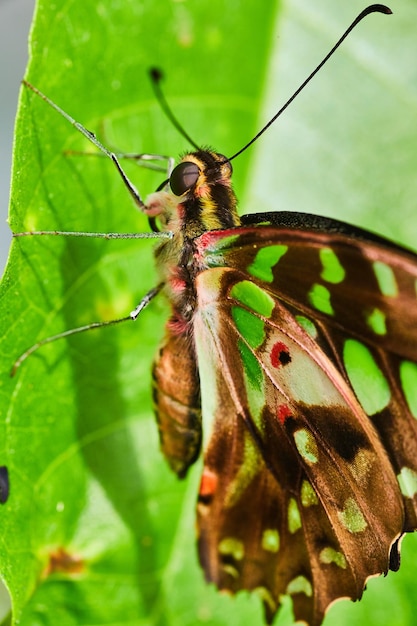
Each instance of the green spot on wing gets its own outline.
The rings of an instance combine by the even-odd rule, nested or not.
[[[327,548],[322,549],[319,556],[320,561],[324,564],[330,564],[332,563],[341,568],[346,570],[347,564],[344,554],[330,547],[325,547]]]
[[[281,258],[288,250],[288,246],[284,245],[270,245],[259,249],[252,263],[248,266],[247,271],[253,276],[263,281],[271,283],[274,279],[272,268],[278,263]]]
[[[269,318],[271,315],[274,308],[274,299],[256,284],[246,279],[235,284],[230,291],[230,296],[255,312],[265,317]]]
[[[263,371],[258,360],[253,354],[243,340],[239,339],[238,346],[243,365],[245,388],[251,416],[261,429],[260,417],[265,406],[264,375]]]
[[[400,378],[403,391],[410,411],[415,418],[417,418],[417,364],[409,361],[403,361],[400,365]]]
[[[288,524],[289,531],[292,535],[301,528],[301,518],[297,503],[294,498],[290,498],[288,505]]]
[[[304,507],[314,506],[318,504],[318,499],[317,495],[312,486],[307,480],[303,480],[301,488],[301,502]]]
[[[232,537],[226,537],[221,540],[218,547],[220,553],[224,555],[229,555],[233,557],[236,561],[242,560],[244,556],[244,547],[243,543],[239,540]]]
[[[417,493],[417,473],[413,470],[407,467],[403,467],[397,477],[401,492],[405,497],[413,498]]]
[[[363,408],[368,415],[372,415],[384,409],[389,403],[391,396],[390,386],[370,351],[365,345],[358,341],[353,339],[348,339],[345,343],[343,353],[344,362],[347,374],[357,397]]]
[[[343,511],[338,511],[338,515],[340,522],[344,525],[347,530],[353,534],[364,531],[367,527],[367,523],[362,514],[356,501],[352,498],[348,498],[345,502]]]
[[[366,321],[368,325],[375,334],[383,336],[387,334],[386,323],[386,316],[380,309],[376,308],[366,316]]]
[[[294,438],[297,449],[300,455],[309,465],[314,464],[318,462],[318,452],[317,445],[311,433],[304,428],[298,430],[294,432]]]
[[[253,592],[257,594],[260,599],[270,610],[271,614],[275,614],[277,610],[277,604],[274,599],[270,591],[265,587],[257,587],[253,589]],[[280,603],[281,606],[281,600]]]
[[[304,593],[307,597],[311,597],[313,592],[312,586],[309,580],[304,576],[301,575],[291,580],[287,587],[286,592],[288,595],[292,595],[300,593]]]
[[[334,311],[330,299],[330,292],[325,286],[315,283],[308,294],[308,298],[313,307],[317,310],[323,313],[330,315],[334,315]]]
[[[373,264],[374,271],[381,293],[385,296],[393,297],[398,295],[398,289],[394,273],[391,267],[385,263],[380,261],[375,261]]]
[[[228,484],[226,493],[223,499],[222,503],[225,510],[236,506],[245,496],[245,492],[259,471],[259,466],[260,462],[258,449],[255,446],[252,437],[247,429],[245,430],[244,437],[243,457],[241,458],[241,462],[236,472],[232,481]]]
[[[278,531],[275,529],[268,529],[263,532],[262,539],[262,548],[266,551],[274,553],[278,552],[280,544],[280,537]]]
[[[263,383],[264,379],[262,369],[258,361],[245,343],[239,338],[238,345],[239,351],[241,356],[246,374],[251,387],[258,392],[263,392]]]
[[[296,320],[301,327],[314,339],[318,337],[317,329],[315,325],[310,319],[305,317],[301,315],[297,315]]]
[[[319,251],[320,258],[323,268],[321,273],[321,277],[326,281],[332,283],[337,284],[343,281],[345,277],[345,271],[338,258],[332,249],[328,248],[324,248]]]
[[[233,306],[231,309],[232,317],[235,323],[237,329],[242,336],[252,348],[256,349],[265,341],[265,326],[263,321],[247,310],[237,306]]]

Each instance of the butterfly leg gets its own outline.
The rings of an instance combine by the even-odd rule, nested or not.
[[[137,206],[142,209],[144,207],[144,203],[138,191],[134,185],[130,180],[120,164],[118,158],[115,153],[107,149],[96,137],[93,132],[90,131],[68,114],[39,90],[24,79],[23,84],[30,89],[54,109],[82,134],[105,155],[112,160],[118,171],[126,187]]]

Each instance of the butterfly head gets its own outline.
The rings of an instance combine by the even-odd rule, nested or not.
[[[156,217],[164,230],[175,230],[179,229],[187,236],[191,238],[198,236],[208,230],[227,228],[239,225],[240,221],[236,209],[236,197],[231,184],[232,167],[230,162],[225,156],[208,149],[200,149],[194,152],[185,154],[180,163],[174,168],[168,182],[171,191],[158,191],[147,198],[145,211],[149,217]]]
[[[226,157],[222,155],[209,150],[200,150],[195,152],[186,154],[172,172],[169,181],[172,192],[177,196],[182,196],[189,193],[204,197],[210,195],[210,189],[217,185],[225,187],[231,187],[232,166]]]

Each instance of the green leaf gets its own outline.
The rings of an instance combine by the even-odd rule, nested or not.
[[[194,513],[199,467],[182,483],[171,475],[160,455],[151,406],[150,369],[167,314],[166,304],[156,298],[136,322],[80,335],[48,345],[29,358],[11,380],[8,373],[19,354],[42,338],[93,321],[124,317],[156,282],[149,241],[103,241],[39,237],[16,239],[0,290],[1,358],[0,395],[1,462],[10,468],[10,499],[0,510],[2,537],[0,545],[1,574],[11,594],[15,619],[22,624],[161,624],[174,625],[263,623],[258,599],[242,593],[236,599],[223,596],[205,584],[197,562],[194,535]],[[174,111],[196,143],[209,144],[229,155],[239,149],[291,93],[321,59],[363,5],[356,0],[341,7],[328,0],[313,3],[301,0],[286,4],[201,0],[197,3],[149,0],[103,3],[70,0],[64,4],[39,1],[31,37],[31,58],[26,78],[111,147],[126,152],[148,152],[175,155],[190,148],[161,113],[146,76],[149,66],[160,66],[167,76],[163,87]],[[233,163],[242,212],[285,209],[321,213],[357,223],[412,245],[416,234],[416,137],[411,137],[417,114],[415,93],[417,78],[408,60],[416,57],[415,19],[417,11],[410,0],[404,1],[396,16],[370,16],[268,134],[252,149]],[[13,232],[35,229],[128,232],[148,230],[146,221],[135,209],[112,163],[101,157],[78,156],[67,152],[92,148],[65,120],[27,89],[22,90],[17,124],[10,221]],[[371,582],[361,604],[338,603],[326,620],[369,624],[392,624],[389,608],[394,603],[404,625],[413,623],[412,571],[406,574],[413,546],[410,538],[404,544],[402,572]],[[154,190],[164,177],[126,162],[126,168],[143,195]],[[288,604],[276,622],[292,623]],[[48,572],[54,554],[55,573]],[[62,550],[74,560],[64,559]]]
[[[2,287],[2,396],[3,460],[10,470],[11,497],[2,511],[3,540],[1,547],[2,574],[11,594],[15,617],[21,624],[50,623],[194,624],[199,614],[219,624],[240,623],[233,603],[205,585],[195,554],[194,519],[198,470],[183,484],[170,473],[159,451],[151,403],[151,365],[168,311],[164,301],[155,301],[135,323],[95,331],[50,344],[29,358],[11,380],[8,372],[20,353],[43,337],[96,320],[112,319],[127,315],[156,281],[150,242],[77,240],[50,237],[16,239]],[[186,4],[145,2],[104,3],[72,1],[59,7],[51,2],[39,2],[31,38],[31,60],[26,78],[109,145],[125,152],[150,152],[173,155],[190,148],[163,114],[153,95],[147,73],[150,66],[160,65],[166,73],[165,90],[175,112],[198,142],[223,146],[226,153],[237,150],[254,131],[262,79],[269,50],[275,7],[261,15],[256,7],[223,13],[222,2],[203,2],[191,10]],[[28,89],[22,90],[17,127],[10,222],[13,230],[52,229],[128,232],[149,230],[146,219],[136,211],[111,161],[99,157],[74,155],[67,152],[92,148],[74,128]],[[153,191],[166,176],[125,164],[143,194]],[[255,53],[239,65],[252,27],[256,24],[256,35],[250,37]],[[258,603],[251,601],[255,616],[261,613]]]

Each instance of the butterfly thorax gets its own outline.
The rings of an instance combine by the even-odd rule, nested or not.
[[[160,243],[155,250],[156,264],[167,295],[173,307],[174,318],[179,319],[179,327],[184,322],[186,327],[191,320],[196,306],[196,298],[194,282],[197,274],[207,268],[197,253],[195,240],[206,231],[231,228],[241,224],[237,212],[237,201],[231,182],[232,167],[227,158],[220,154],[207,150],[201,150],[185,155],[173,171],[170,178],[171,191],[160,191],[150,195],[147,200],[145,212],[152,217],[157,218],[159,227],[163,231],[169,231],[173,233],[172,239]]]

